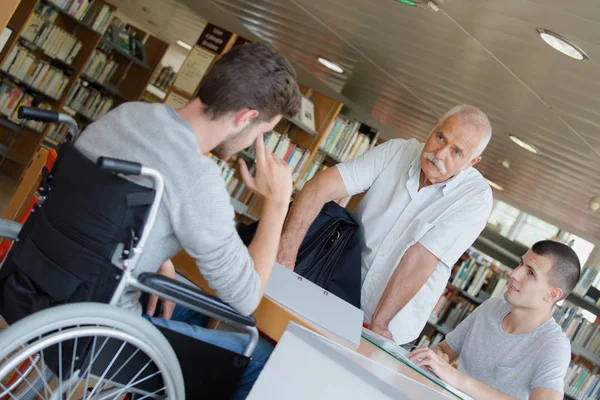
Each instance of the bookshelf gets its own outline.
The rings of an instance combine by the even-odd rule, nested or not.
[[[435,307],[417,342],[419,346],[431,346],[438,343],[468,315],[476,307],[490,297],[501,296],[505,288],[509,272],[515,265],[506,266],[476,248],[477,240],[473,247],[466,252],[453,268],[452,275],[446,288]],[[553,316],[571,342],[572,362],[565,380],[565,391],[571,394],[569,398],[579,400],[598,397],[598,392],[593,392],[596,383],[600,378],[597,374],[600,369],[600,326],[597,319],[593,322],[587,321],[580,309],[588,310],[599,317],[598,306],[590,300],[574,292],[560,305],[554,305]],[[588,287],[598,274],[585,268],[580,284],[574,289],[580,293],[586,292]]]
[[[294,192],[292,199],[298,194],[304,183],[322,169],[327,168],[369,149],[378,143],[378,132],[370,127],[340,115],[344,104],[299,83],[300,92],[303,96],[303,109],[298,116],[309,114],[314,117],[308,122],[300,117],[284,119],[264,138],[266,147],[289,164],[293,172],[294,184]],[[202,77],[212,64],[233,47],[249,42],[234,33],[208,23],[187,57],[162,101],[166,104],[175,108],[182,106],[195,96]],[[239,153],[228,163],[215,159],[222,170],[224,179],[240,222],[252,222],[260,217],[262,207],[261,200],[246,189],[242,179],[235,167],[238,157],[246,160],[252,173],[254,166],[254,156],[252,148]],[[358,202],[345,199],[341,204],[352,210]],[[156,93],[148,97],[148,101],[156,101],[160,96]]]
[[[75,117],[82,129],[109,110],[126,101],[138,100],[168,47],[166,43],[134,27],[120,23],[116,16],[116,8],[103,0],[22,0],[18,5],[8,24],[14,30],[0,55],[0,164],[0,168],[15,179],[21,178],[28,163],[40,147],[58,147],[62,141],[63,127],[55,124],[45,124],[20,121],[16,116],[16,111],[20,105],[30,105],[67,113]],[[114,70],[111,79],[99,80],[86,76],[86,70],[94,57],[99,52],[106,55],[107,60],[114,60]],[[121,39],[125,37],[135,42],[138,52],[133,55],[114,43],[115,34]]]

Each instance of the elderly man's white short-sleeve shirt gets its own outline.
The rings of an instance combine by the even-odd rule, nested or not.
[[[419,157],[425,145],[414,140],[392,139],[376,147],[361,156],[337,166],[349,195],[353,195],[369,189],[355,213],[361,224],[362,256],[362,273],[361,306],[365,313],[365,322],[369,323],[390,278],[407,250],[418,242],[440,260],[432,275],[410,301],[390,322],[389,329],[398,345],[407,343],[417,338],[444,289],[453,265],[475,240],[484,228],[491,212],[493,202],[492,191],[480,173],[473,168],[468,168],[447,181],[418,190],[421,166]]]

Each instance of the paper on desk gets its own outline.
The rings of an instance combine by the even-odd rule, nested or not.
[[[443,387],[463,400],[474,400],[473,398],[445,382],[430,369],[427,367],[420,367],[408,358],[409,352],[394,342],[376,333],[365,328],[362,329],[362,337],[369,341],[421,374],[435,383]]]
[[[266,288],[265,295],[282,305],[339,337],[343,338],[357,347],[360,343],[362,324],[364,315],[362,311],[320,287],[283,266],[276,263]]]

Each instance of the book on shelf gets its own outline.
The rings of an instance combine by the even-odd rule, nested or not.
[[[79,79],[73,89],[70,93],[66,101],[66,105],[79,113],[92,120],[96,120],[108,112],[112,108],[114,100],[112,96],[107,96],[98,90],[89,87],[87,82]]]
[[[423,335],[419,340],[416,345],[416,347],[432,347],[440,343],[444,339],[444,335],[440,333],[435,333],[432,338],[426,335]]]
[[[77,19],[81,19],[83,17],[93,0],[47,0],[59,8],[69,15]]]
[[[56,17],[57,11],[50,8],[46,10],[44,5],[40,3],[36,12],[31,17],[25,26],[21,37],[43,50],[44,53],[50,57],[60,60],[68,64],[72,63],[82,47],[82,42],[76,37],[53,23]]]
[[[95,50],[85,67],[83,72],[84,78],[92,79],[101,84],[111,80],[119,66],[112,58],[112,57],[99,50]]]
[[[25,96],[25,93],[23,89],[9,81],[3,81],[0,85],[0,114],[14,121],[12,117],[14,113],[17,109],[22,100]]]
[[[443,314],[445,314],[452,304],[450,300],[452,296],[452,291],[448,289],[444,289],[443,293],[440,297],[434,308],[431,313],[428,322],[434,324],[438,324]]]
[[[568,368],[565,378],[565,394],[577,400],[592,399],[596,399],[600,398],[600,376],[593,372],[585,366],[577,363],[572,363]]]
[[[338,116],[327,133],[320,148],[338,160],[343,162],[361,155],[371,147],[371,136],[360,132],[361,123],[342,116]]]
[[[591,287],[597,287],[600,282],[600,270],[592,267],[583,267],[582,270],[580,279],[572,292],[584,298]],[[597,301],[600,303],[600,300]]]
[[[64,12],[87,25],[97,32],[102,33],[107,26],[114,9],[106,4],[91,0],[46,0],[62,10]],[[43,7],[52,8],[47,5],[42,4]]]
[[[584,316],[581,308],[571,304],[567,300],[560,306],[555,304],[553,308],[553,316],[572,343],[576,344],[596,355],[600,355],[600,324],[589,322]]]
[[[114,9],[107,5],[98,2],[94,2],[89,8],[82,20],[86,24],[96,31],[102,33],[107,27],[114,11]]]
[[[305,164],[310,155],[309,151],[293,143],[288,136],[279,133],[275,131],[270,131],[264,135],[265,149],[271,152],[281,159],[288,163],[292,172],[292,179],[295,181]],[[248,149],[247,153],[253,157],[255,157],[254,146],[252,146]]]
[[[10,76],[27,84],[52,98],[56,99],[60,98],[70,81],[69,77],[61,70],[52,66],[47,62],[38,59],[31,51],[20,45],[15,45],[7,56],[0,69],[6,72]]]
[[[49,129],[48,134],[47,132],[46,138],[53,142],[57,142],[55,143],[58,144],[62,143],[65,137],[69,131],[69,127],[67,125],[63,124],[52,124],[51,129]]]
[[[509,269],[490,264],[490,262],[481,258],[477,252],[467,250],[467,258],[453,267],[451,285],[471,296],[479,299],[484,300],[490,297],[496,297],[503,294],[509,282]]]

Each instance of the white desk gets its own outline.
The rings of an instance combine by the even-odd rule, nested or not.
[[[249,395],[248,400],[358,399],[381,400],[387,399],[416,400],[444,400],[457,398],[445,391],[440,391],[374,361],[354,351],[296,324],[291,321]]]

